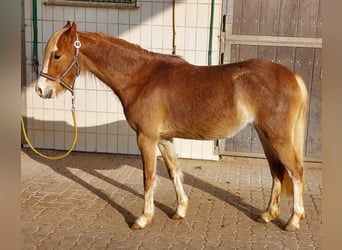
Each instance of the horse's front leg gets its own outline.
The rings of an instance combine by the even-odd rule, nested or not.
[[[133,229],[141,229],[145,227],[151,223],[154,213],[154,202],[153,198],[155,185],[156,181],[156,154],[155,156],[156,142],[158,140],[154,140],[140,133],[137,138],[138,140],[138,145],[141,152],[143,163],[144,192],[144,209],[143,213],[140,217],[136,219],[135,223],[130,227]]]
[[[160,140],[158,144],[161,153],[167,168],[170,178],[173,182],[174,186],[176,192],[178,205],[175,213],[173,217],[175,219],[182,219],[185,217],[188,207],[188,198],[184,191],[182,183],[182,179],[183,175],[178,163],[177,157],[176,153],[175,148],[171,140]]]

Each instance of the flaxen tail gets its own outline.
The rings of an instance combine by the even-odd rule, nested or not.
[[[295,153],[295,157],[297,168],[303,168],[304,154],[304,146],[306,127],[306,118],[307,112],[308,96],[306,86],[304,81],[301,76],[295,73],[295,77],[301,91],[301,104],[298,112],[296,121],[292,140],[294,148]],[[284,172],[284,176],[282,184],[282,192],[288,195],[293,195],[293,188],[292,181],[286,170]]]

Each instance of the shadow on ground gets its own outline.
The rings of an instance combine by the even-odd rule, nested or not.
[[[90,166],[83,161],[73,161],[73,158],[82,153],[74,152],[64,159],[56,161],[47,160],[37,155],[29,149],[23,148],[23,151],[33,159],[49,167],[54,171],[63,176],[81,185],[109,204],[115,209],[122,214],[127,224],[131,226],[136,218],[131,212],[117,203],[103,191],[93,186],[71,172],[68,168],[73,168],[78,169],[105,181],[110,184],[134,195],[144,200],[143,194],[138,192],[126,185],[108,177],[95,170],[114,170],[122,167],[122,156],[118,155],[113,155],[111,163],[104,166]],[[188,173],[184,172],[184,184],[190,186],[207,193],[229,204],[245,214],[253,220],[256,220],[262,211],[259,209],[245,202],[237,195],[226,190],[220,188],[211,183],[206,182]],[[60,127],[64,126],[67,131],[72,131],[72,127],[67,123],[60,121],[43,121],[32,118],[26,118],[26,124],[36,124],[40,123],[45,127]],[[112,124],[107,124],[90,128],[79,127],[78,130],[84,132],[88,129],[103,131],[105,129],[122,126],[127,126],[127,121],[119,121]],[[159,158],[157,162],[158,176],[165,178],[169,178],[163,161]],[[175,210],[155,200],[155,206],[161,210],[171,218]],[[142,162],[140,156],[124,156],[130,158],[136,159],[129,162],[129,166],[142,170]],[[275,219],[272,222],[279,227],[283,227],[286,223],[280,219]],[[61,154],[61,151],[48,150],[41,150],[47,154],[57,155]],[[92,157],[99,157],[101,153],[94,153]],[[143,181],[141,181],[141,187],[143,191]],[[115,159],[120,156],[120,162]]]
[[[130,159],[126,165],[128,165],[137,169],[141,170],[141,188],[143,191],[142,172],[142,164],[140,156],[130,156],[114,155],[109,164],[107,164],[100,166],[90,166],[79,160],[73,162],[73,158],[78,157],[79,154],[87,155],[84,153],[73,152],[65,159],[54,161],[48,160],[40,157],[30,150],[26,148],[22,150],[33,159],[49,167],[57,173],[77,183],[87,189],[106,202],[123,216],[128,226],[131,226],[134,222],[136,218],[131,212],[117,203],[102,190],[95,187],[70,171],[69,168],[78,169],[104,181],[115,187],[130,193],[143,200],[144,198],[143,194],[130,187],[124,183],[119,182],[100,173],[96,170],[114,170],[122,168],[123,158]],[[206,182],[188,173],[184,172],[184,184],[205,192],[229,204],[237,209],[253,220],[257,219],[261,212],[261,210],[245,202],[237,195],[228,191],[218,187],[211,183]],[[155,206],[169,216],[171,219],[175,210],[155,200]],[[158,176],[164,178],[169,178],[164,163],[160,158],[157,162]],[[286,223],[280,219],[274,219],[273,223],[279,227],[283,227]],[[58,151],[46,150],[41,150],[46,153],[52,155],[62,153]],[[100,157],[103,154],[95,153],[90,155],[96,162],[96,157]],[[141,205],[143,208],[143,203]]]

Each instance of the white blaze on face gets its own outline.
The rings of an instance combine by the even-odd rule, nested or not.
[[[49,40],[45,49],[42,68],[42,72],[46,74],[48,74],[49,61],[53,52],[57,50],[57,43],[60,37],[68,28],[64,28],[60,30],[59,30],[55,33],[53,35]],[[56,95],[55,85],[52,81],[47,79],[47,78],[40,76],[39,77],[36,86],[36,91],[39,96],[43,98],[54,98]]]

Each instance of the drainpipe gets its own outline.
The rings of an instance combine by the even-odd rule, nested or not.
[[[33,22],[33,69],[36,74],[37,78],[38,76],[38,69],[39,65],[38,54],[38,30],[37,19],[38,19],[37,15],[38,11],[37,6],[37,0],[33,0]]]
[[[24,117],[26,117],[27,109],[27,104],[26,106],[27,101],[26,94],[26,61],[25,40],[25,0],[21,0],[21,99],[22,103],[21,107],[22,112],[24,115]],[[21,146],[23,147],[25,140],[23,135],[21,132]],[[27,123],[26,118],[24,118],[26,125]]]
[[[212,0],[211,3],[211,15],[210,24],[209,41],[208,58],[208,65],[211,65],[212,63],[212,47],[213,33],[214,17],[214,12],[215,0]]]
[[[25,87],[26,85],[26,60],[25,41],[25,0],[21,0],[21,88]]]
[[[175,55],[176,53],[176,26],[175,22],[176,16],[175,18],[176,6],[176,0],[173,0],[173,18],[172,20],[173,24],[172,22],[173,28],[173,41],[172,54]]]

